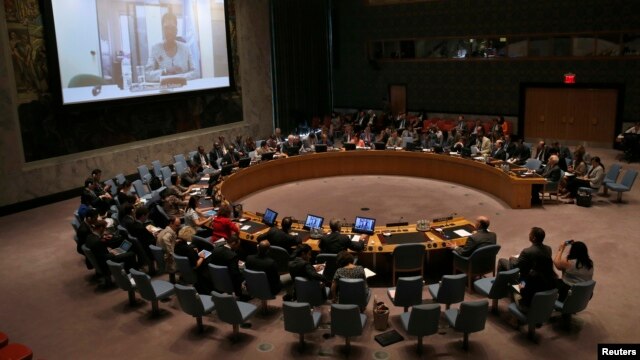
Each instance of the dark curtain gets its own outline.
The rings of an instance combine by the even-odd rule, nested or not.
[[[330,0],[271,0],[272,52],[275,123],[285,134],[296,129],[301,123],[311,124],[311,117],[329,115],[331,110],[330,36]]]

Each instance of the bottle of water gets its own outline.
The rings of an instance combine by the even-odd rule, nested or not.
[[[122,68],[123,86],[125,90],[130,90],[132,85],[132,72],[131,63],[129,57],[125,56],[122,60],[121,64]]]

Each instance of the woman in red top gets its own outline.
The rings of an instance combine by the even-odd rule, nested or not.
[[[217,214],[214,218],[211,224],[212,232],[211,243],[215,243],[217,241],[222,238],[229,239],[234,233],[237,237],[239,234],[239,229],[236,224],[231,221],[230,216],[232,211],[230,205],[226,204],[222,204]]]

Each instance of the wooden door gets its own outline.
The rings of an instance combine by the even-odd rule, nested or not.
[[[390,85],[389,88],[390,110],[393,115],[407,112],[406,111],[407,105],[407,96],[406,85]]]

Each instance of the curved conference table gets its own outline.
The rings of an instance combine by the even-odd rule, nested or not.
[[[279,159],[261,163],[239,171],[228,177],[221,186],[221,192],[228,201],[234,202],[250,194],[272,186],[301,180],[335,176],[356,175],[392,175],[418,177],[452,182],[471,187],[494,195],[515,209],[526,209],[531,207],[531,188],[533,184],[544,184],[545,180],[540,177],[523,177],[515,172],[504,173],[499,167],[457,156],[431,153],[384,150],[358,150],[354,151],[337,151],[311,154]]]

